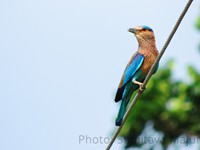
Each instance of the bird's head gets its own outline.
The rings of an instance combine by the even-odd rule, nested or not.
[[[130,28],[128,31],[132,33],[134,33],[134,34],[136,37],[139,43],[142,42],[155,42],[155,39],[153,31],[150,27],[146,26],[138,26],[134,28]]]

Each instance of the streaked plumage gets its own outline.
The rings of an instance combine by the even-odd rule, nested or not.
[[[137,52],[133,55],[126,67],[123,75],[119,84],[115,99],[115,102],[121,101],[122,99],[120,108],[116,121],[116,126],[120,126],[123,120],[124,115],[126,111],[126,108],[134,91],[138,89],[141,85],[155,60],[158,55],[158,51],[157,51],[155,43],[155,39],[153,31],[150,27],[146,26],[139,26],[135,28],[130,28],[129,31],[130,32],[134,33],[139,45]],[[158,65],[154,72],[155,73],[158,67]]]

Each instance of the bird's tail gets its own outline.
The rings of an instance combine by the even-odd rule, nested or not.
[[[127,97],[126,99],[122,99],[122,100],[119,112],[115,122],[116,126],[120,126],[122,124],[124,115],[126,111],[126,108],[128,104],[129,99],[127,102]]]

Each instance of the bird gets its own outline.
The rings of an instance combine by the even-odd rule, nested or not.
[[[157,57],[159,53],[156,47],[155,38],[153,30],[149,27],[145,25],[141,26],[137,26],[133,28],[128,29],[128,31],[134,34],[138,42],[138,49],[135,53],[131,58],[126,67],[120,81],[116,94],[114,102],[119,102],[121,99],[121,103],[117,118],[116,117],[115,124],[117,126],[121,126],[125,112],[126,112],[126,108],[134,92],[135,91],[139,89],[140,92],[143,92],[144,90],[142,87],[143,82],[148,73],[150,69]],[[154,68],[153,74],[155,74],[158,68],[159,64]]]

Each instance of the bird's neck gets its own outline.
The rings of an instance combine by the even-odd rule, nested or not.
[[[153,41],[138,41],[139,43],[139,49],[138,50],[141,54],[146,55],[150,52],[151,53],[155,55],[158,55],[158,51],[156,47],[155,40],[151,40]]]

